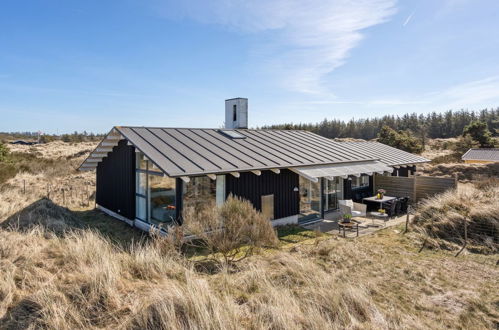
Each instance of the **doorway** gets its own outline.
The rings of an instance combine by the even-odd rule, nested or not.
[[[335,211],[339,208],[338,201],[343,199],[343,178],[335,177],[330,179],[324,178],[324,187],[323,191],[324,197],[324,213]]]

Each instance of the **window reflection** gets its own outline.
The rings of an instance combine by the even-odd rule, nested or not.
[[[138,173],[140,172],[136,173],[136,193],[141,195],[146,196],[147,182],[147,178],[145,173]]]
[[[176,197],[175,184],[175,179],[166,176],[148,175],[149,181],[150,212],[151,223],[167,223],[172,221],[175,219],[176,211],[176,205],[175,201]]]
[[[321,201],[320,185],[320,181],[314,182],[308,180],[301,177],[299,179],[300,205],[300,218],[303,219],[312,218],[320,216]]]
[[[351,178],[352,186],[352,188],[356,188],[365,187],[369,186],[369,176],[367,175],[362,175],[359,177],[355,177],[355,176]]]
[[[325,205],[324,207],[325,211],[337,210],[338,206],[338,200],[343,198],[343,182],[340,178],[336,177],[333,180],[325,179],[324,191],[325,197]]]
[[[195,211],[199,211],[206,207],[212,207],[215,205],[216,195],[216,181],[209,178],[205,176],[201,177],[192,177],[189,183],[184,182],[183,191],[183,208],[194,208]]]

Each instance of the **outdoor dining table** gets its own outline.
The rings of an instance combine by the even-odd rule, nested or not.
[[[370,202],[376,202],[380,203],[380,208],[383,208],[383,203],[385,203],[396,199],[398,197],[387,196],[383,196],[383,198],[381,199],[379,199],[375,196],[371,196],[373,197],[367,197],[362,199],[364,203],[365,201]]]

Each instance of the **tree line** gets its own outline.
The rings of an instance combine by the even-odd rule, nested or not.
[[[55,134],[40,134],[36,132],[0,132],[0,141],[6,142],[12,140],[19,140],[34,141],[42,143],[46,143],[59,140],[65,142],[78,142],[99,141],[106,135],[102,134],[97,134],[90,132],[85,131],[81,132],[76,131],[70,134],[63,134],[59,135]]]
[[[369,140],[377,137],[384,125],[398,131],[404,131],[417,136],[422,139],[429,138],[448,138],[461,136],[466,126],[473,122],[479,121],[485,123],[493,136],[499,136],[499,107],[495,109],[486,109],[478,111],[462,110],[456,111],[450,110],[443,113],[434,112],[427,114],[421,114],[413,113],[400,116],[396,115],[387,115],[380,117],[361,119],[353,119],[346,121],[335,119],[325,119],[319,123],[298,123],[300,124],[288,123],[261,127],[264,129],[297,129],[310,131],[328,138],[353,138]]]

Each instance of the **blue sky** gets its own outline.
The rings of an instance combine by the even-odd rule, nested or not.
[[[114,125],[186,127],[219,127],[223,123],[224,99],[240,96],[250,98],[250,126],[289,122],[315,122],[327,118],[351,119],[410,112],[422,113],[464,108],[475,109],[499,107],[499,1],[463,0],[420,0],[416,1],[374,0],[244,1],[240,0],[184,1],[156,0],[41,0],[35,1],[3,0],[0,9],[0,131],[41,131],[49,133],[80,131],[106,132]]]

